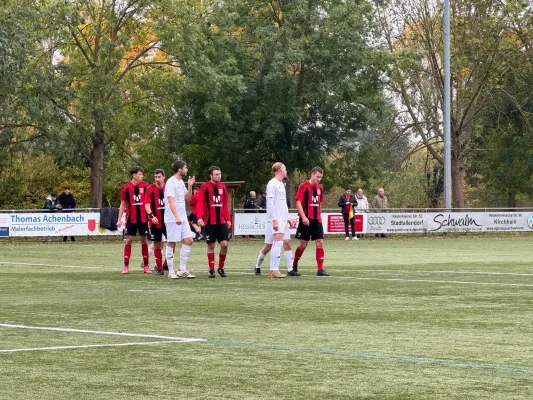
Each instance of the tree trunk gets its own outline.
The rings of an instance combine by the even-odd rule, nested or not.
[[[294,171],[292,170],[288,170],[287,173],[288,181],[286,187],[286,194],[288,199],[290,200],[291,208],[296,208],[296,206],[294,198]]]
[[[508,192],[507,207],[508,207],[512,209],[516,208],[516,194],[513,192]]]
[[[93,147],[90,155],[91,165],[90,188],[90,208],[102,208],[103,181],[104,177],[104,165],[105,145],[103,125],[101,119],[95,117],[95,131],[92,140]]]
[[[464,173],[462,149],[460,142],[460,133],[452,127],[451,138],[451,168],[452,190],[452,208],[464,208]]]

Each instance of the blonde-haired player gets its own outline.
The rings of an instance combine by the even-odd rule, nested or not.
[[[301,275],[292,269],[292,252],[290,246],[290,228],[295,227],[295,220],[289,217],[287,201],[284,181],[287,177],[287,171],[285,165],[280,162],[276,162],[272,167],[272,172],[275,176],[269,182],[267,186],[267,224],[265,234],[265,244],[263,248],[259,253],[255,268],[255,274],[260,276],[261,272],[260,267],[266,255],[271,250],[270,269],[268,275],[275,278],[285,278],[286,275],[280,273],[279,268],[282,246],[285,250],[284,254],[287,264],[288,275],[297,276]]]

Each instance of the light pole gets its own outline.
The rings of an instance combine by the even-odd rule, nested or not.
[[[451,128],[451,90],[450,67],[450,0],[444,0],[444,111],[443,115],[444,119],[443,124],[444,122],[444,204],[446,209],[450,209],[451,207],[452,182],[451,177],[451,136],[450,132]]]

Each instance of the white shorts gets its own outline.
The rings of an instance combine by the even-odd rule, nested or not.
[[[180,225],[176,224],[175,221],[169,222],[165,222],[166,226],[167,233],[166,238],[167,236],[167,242],[179,242],[188,237],[193,237],[193,235],[187,220],[186,220]]]
[[[290,229],[288,225],[288,221],[284,220],[286,221],[279,221],[278,226],[278,230],[279,231],[275,232],[272,227],[272,223],[267,223],[267,227],[265,233],[265,243],[268,244],[273,244],[274,240],[274,234],[277,233],[283,233],[283,240],[290,240]]]

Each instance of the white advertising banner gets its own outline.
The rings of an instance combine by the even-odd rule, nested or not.
[[[236,213],[234,221],[234,235],[264,235],[267,221],[266,213]],[[325,234],[344,234],[344,225],[342,213],[322,213],[323,226]],[[365,214],[355,214],[355,222],[356,232],[363,233],[365,228]],[[290,216],[298,221],[299,219],[296,213],[291,213]],[[296,233],[296,229],[292,229],[290,234],[294,235]]]
[[[414,212],[368,213],[355,215],[355,225],[357,233],[382,234],[390,234],[394,233],[403,234],[437,232],[533,232],[533,212],[517,211],[519,212],[440,212],[418,213]],[[235,235],[257,235],[264,234],[264,229],[266,225],[266,214],[235,214]],[[344,234],[344,223],[342,214],[328,213],[322,213],[324,234]],[[294,229],[291,233],[295,233]]]
[[[45,236],[84,236],[117,235],[122,233],[118,231],[110,231],[100,227],[100,213],[96,212],[70,212],[66,213],[58,212],[45,212],[41,213],[17,213],[7,214],[9,226],[9,236],[14,237]]]

